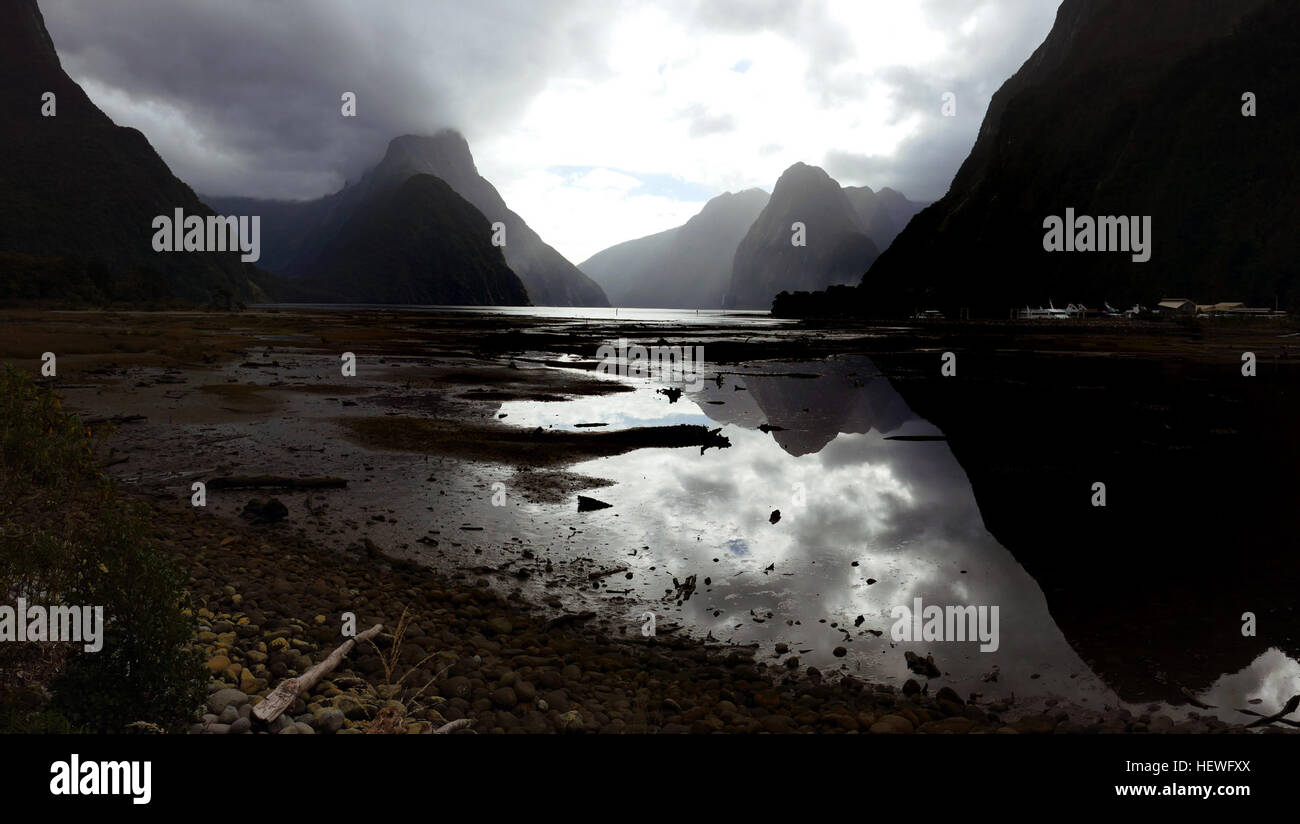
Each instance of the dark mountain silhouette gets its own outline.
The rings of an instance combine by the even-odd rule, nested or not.
[[[378,193],[362,202],[336,236],[327,241],[311,274],[298,284],[328,301],[367,303],[468,305],[527,305],[527,292],[516,274],[507,266],[500,247],[491,245],[490,225],[484,216],[440,178],[422,174],[409,177],[394,190]]]
[[[240,262],[238,253],[154,252],[152,219],[183,209],[185,216],[213,214],[186,184],[175,177],[139,130],[116,126],[64,71],[35,0],[7,0],[0,7],[0,151],[0,299],[32,299],[62,303],[157,302],[173,299],[201,303],[246,300],[261,297],[256,267]],[[56,116],[42,117],[43,94],[53,92]]]
[[[1174,357],[1051,357],[1061,368],[1043,368],[1043,355],[988,339],[961,357],[999,365],[948,379],[932,368],[934,353],[881,352],[872,357],[888,375],[910,408],[940,429],[971,483],[985,526],[1041,586],[1053,618],[1082,658],[1127,701],[1187,703],[1182,688],[1199,692],[1273,647],[1300,657],[1300,618],[1293,610],[1300,569],[1294,562],[1295,500],[1300,481],[1300,396],[1286,386],[1225,377],[1221,364]],[[1242,636],[1242,613],[1247,609],[1259,616],[1258,635]],[[1105,483],[1106,507],[1093,507],[1094,482]],[[1236,518],[1201,514],[1251,512],[1248,529]],[[1043,347],[1052,345],[1057,333],[1040,330]],[[1230,593],[1250,593],[1248,608]]]
[[[300,274],[314,262],[327,238],[316,232],[337,204],[335,196],[309,201],[268,200],[240,197],[219,197],[204,195],[203,200],[221,214],[260,215],[262,227],[262,255],[258,265],[269,272],[284,275],[296,271]],[[309,239],[313,245],[308,249]],[[282,277],[275,282],[284,282]]]
[[[878,256],[878,248],[861,226],[857,212],[843,189],[823,169],[798,163],[781,174],[769,201],[736,250],[724,308],[770,308],[774,294],[789,289],[818,289],[834,284],[858,282],[862,271]],[[794,246],[792,225],[796,222],[804,224],[806,245]]]
[[[1300,254],[1300,156],[1295,150],[1300,112],[1291,102],[1300,97],[1300,4],[1278,0],[1151,0],[1137,4],[1115,0],[1064,0],[1048,38],[993,97],[976,142],[945,197],[918,214],[864,277],[856,311],[893,315],[920,307],[969,308],[978,313],[1005,318],[1008,308],[1047,301],[1125,304],[1174,294],[1202,302],[1237,300],[1256,305],[1300,306],[1294,266]],[[1122,252],[1045,252],[1043,220],[1068,208],[1078,215],[1149,215],[1153,234],[1150,260],[1141,264]],[[848,303],[842,295],[828,301],[802,300],[807,311],[827,311]],[[1256,96],[1257,117],[1243,116],[1243,94]]]
[[[731,278],[732,264],[737,247],[768,201],[768,194],[759,189],[749,189],[736,193],[725,193],[710,200],[701,211],[681,226],[605,249],[578,266],[602,286],[615,306],[720,309]]]
[[[367,204],[396,190],[413,175],[423,174],[438,177],[485,216],[489,224],[499,221],[505,225],[504,259],[526,287],[533,303],[540,305],[575,306],[608,306],[602,289],[545,242],[518,215],[509,209],[493,185],[478,174],[466,140],[457,131],[445,130],[433,136],[401,136],[391,141],[383,159],[356,183],[320,200],[301,202],[268,201],[213,197],[207,199],[219,209],[264,208],[263,230],[266,266],[289,278],[300,278],[328,264],[321,256],[344,225]],[[382,273],[371,271],[366,276],[375,277]]]

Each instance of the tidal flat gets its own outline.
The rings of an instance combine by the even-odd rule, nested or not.
[[[384,649],[352,657],[276,731],[422,730],[467,718],[475,731],[702,732],[1112,732],[1237,730],[1286,703],[1300,675],[1292,513],[1300,492],[1300,337],[1285,323],[962,323],[801,325],[722,317],[685,324],[645,318],[285,307],[233,313],[3,312],[0,358],[38,376],[43,352],[57,354],[57,376],[45,379],[94,427],[112,427],[100,450],[103,468],[155,511],[157,540],[188,569],[201,623],[196,640],[213,674],[211,700],[195,731],[239,731],[258,697],[335,646],[343,613],[405,631]],[[999,606],[1001,643],[986,653],[977,642],[894,637],[892,609],[918,598],[929,604]],[[617,340],[703,348],[702,382],[678,394],[671,376],[627,377],[595,370],[599,348]],[[204,507],[192,507],[193,483],[245,476],[343,479],[337,487],[207,488]],[[1242,353],[1256,354],[1257,375],[1242,376]],[[956,374],[940,374],[942,353],[956,354]],[[356,355],[356,375],[343,375],[343,353]],[[582,509],[578,495],[609,506]]]

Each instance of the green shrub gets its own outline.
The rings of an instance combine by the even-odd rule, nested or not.
[[[0,376],[0,480],[7,485],[14,482],[48,486],[80,484],[95,480],[97,475],[94,465],[95,445],[86,427],[75,417],[62,409],[61,401],[48,387],[38,388],[29,376],[6,364]]]
[[[85,653],[82,644],[0,644],[0,674],[26,673],[26,681],[47,681],[54,698],[48,707],[15,706],[4,699],[35,684],[0,685],[0,729],[125,731],[131,722],[148,721],[173,730],[184,724],[203,700],[205,679],[199,655],[189,647],[196,626],[189,611],[183,572],[148,539],[148,512],[142,504],[119,494],[114,483],[97,471],[91,434],[48,389],[38,387],[28,376],[7,366],[0,376],[0,491],[5,504],[0,514],[0,603],[13,604],[20,595],[30,603],[103,606],[103,648]]]
[[[183,573],[152,546],[145,534],[147,520],[144,506],[118,497],[99,511],[68,598],[70,604],[105,605],[104,647],[95,653],[75,652],[52,684],[55,708],[72,723],[85,728],[121,732],[132,722],[146,720],[172,729],[188,721],[205,696],[202,658],[188,646],[195,632],[194,620],[185,613],[189,606]]]

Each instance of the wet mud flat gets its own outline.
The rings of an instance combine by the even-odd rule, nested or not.
[[[943,678],[876,687],[794,649],[777,655],[744,639],[716,643],[688,626],[665,622],[654,639],[640,638],[634,616],[647,599],[625,585],[617,556],[639,549],[606,510],[604,531],[570,508],[578,491],[622,489],[599,475],[599,459],[703,451],[717,426],[707,422],[584,430],[516,425],[507,405],[616,400],[629,394],[627,383],[591,373],[591,360],[600,344],[618,338],[702,345],[727,399],[709,397],[733,406],[745,387],[728,383],[766,361],[813,361],[859,352],[876,360],[911,405],[939,426],[970,476],[990,529],[1041,582],[1057,617],[1056,585],[1029,542],[998,519],[1001,474],[989,481],[981,467],[992,455],[971,452],[965,441],[983,439],[944,411],[951,407],[1012,411],[1018,402],[1076,428],[1087,419],[1033,393],[998,402],[1007,386],[1037,386],[1042,366],[1112,358],[1144,364],[1175,356],[1213,370],[1242,341],[1264,352],[1268,334],[1233,329],[1208,343],[1158,329],[1035,333],[1000,327],[746,328],[431,315],[397,312],[280,312],[221,315],[111,315],[7,316],[0,346],[4,358],[35,370],[34,351],[60,355],[58,383],[74,407],[118,425],[105,457],[109,470],[163,508],[187,500],[192,478],[258,473],[348,479],[344,490],[212,492],[205,512],[184,511],[211,535],[239,529],[252,537],[208,548],[195,586],[211,592],[213,623],[237,616],[227,586],[266,612],[272,596],[231,573],[222,557],[249,570],[248,547],[265,560],[299,553],[313,564],[338,563],[347,589],[380,593],[393,570],[439,583],[404,605],[413,610],[447,608],[438,641],[420,645],[493,662],[466,675],[452,715],[475,718],[480,729],[513,729],[501,711],[533,729],[657,730],[872,729],[896,708],[912,729],[952,718],[948,731],[993,731],[1028,713],[1022,731],[1145,730],[1160,711],[1071,713],[1063,704],[1017,705],[949,689],[938,703]],[[527,650],[541,651],[566,685],[567,652],[534,634],[518,645],[474,624],[476,619],[532,615],[577,644],[605,644],[672,658],[686,672],[700,665],[719,688],[683,702],[656,684],[637,707],[618,705],[633,687],[617,678],[587,696],[576,718],[526,700],[504,708],[492,695],[521,679],[534,686],[541,677]],[[1144,683],[1165,671],[1132,640],[1094,631],[1091,649],[1083,641],[1100,612],[1095,597],[1077,609],[1087,617],[1065,634],[1088,661],[1119,657],[1121,664],[1098,665],[1127,700],[1178,700]],[[213,671],[229,687],[261,687],[295,660],[258,660],[257,638],[251,648],[229,647],[229,668]],[[279,614],[303,643],[318,646],[346,602],[319,600]],[[239,515],[252,495],[278,496],[286,505],[286,519],[252,527]],[[382,707],[377,672],[356,671],[368,710],[354,710],[344,728],[362,728]],[[669,590],[685,572],[639,566],[634,571],[645,590]],[[1016,463],[999,452],[997,467],[1028,465],[1057,472],[1056,453],[1029,450]],[[958,375],[941,384],[929,378],[943,346],[958,351]],[[1152,379],[1140,371],[1109,376],[1112,399]],[[1220,729],[1222,722],[1194,712],[1168,728]],[[358,354],[357,377],[341,377],[337,358],[346,350]],[[278,584],[275,599],[313,586],[303,577]],[[192,532],[172,544],[182,559],[200,538]],[[1092,386],[1104,375],[1066,372],[1075,385]],[[1170,690],[1203,686],[1192,674],[1180,673]],[[510,493],[505,507],[491,503],[497,482]],[[326,707],[318,700],[298,714],[317,716]],[[1125,685],[1128,672],[1138,672],[1141,692]],[[1230,673],[1235,652],[1212,664]]]
[[[470,720],[470,730],[482,733],[556,732],[575,733],[849,732],[902,733],[1047,732],[1059,726],[1056,717],[1003,718],[997,711],[968,704],[950,689],[923,697],[852,679],[827,679],[814,669],[777,668],[755,659],[755,649],[702,644],[687,637],[626,638],[608,635],[588,614],[552,615],[512,593],[504,597],[485,580],[465,575],[444,576],[418,564],[388,558],[375,551],[331,552],[276,528],[250,529],[180,509],[170,502],[159,503],[158,539],[192,569],[192,586],[201,619],[200,641],[213,677],[208,707],[191,732],[226,735],[254,729],[245,708],[260,700],[279,679],[303,671],[338,644],[337,628],[344,612],[354,612],[364,627],[379,623],[399,631],[398,639],[382,639],[378,648],[357,650],[269,730],[280,734],[370,732],[427,733],[450,722]]]

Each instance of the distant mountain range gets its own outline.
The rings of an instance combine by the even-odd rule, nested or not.
[[[838,283],[856,283],[867,267],[923,206],[886,187],[877,192],[867,187],[841,187],[820,168],[797,163],[779,178],[771,196],[758,189],[723,194],[709,201],[702,211],[682,226],[606,248],[578,266],[604,287],[614,305],[671,308],[769,308],[774,294],[786,289],[815,289]],[[803,223],[803,246],[794,245],[794,222]]]
[[[876,191],[867,186],[854,187],[844,187],[844,191],[857,214],[863,230],[882,251],[888,248],[908,223],[926,204],[909,200],[901,193],[891,188],[886,187]]]
[[[201,304],[256,300],[264,297],[257,268],[240,261],[238,252],[154,252],[152,219],[182,210],[186,215],[206,217],[213,214],[186,184],[176,178],[139,130],[116,126],[64,71],[35,0],[8,0],[0,5],[0,175],[0,300],[33,300],[77,304],[185,302]],[[53,93],[53,116],[43,116],[46,92]]]
[[[1300,5],[1291,0],[1144,0],[1063,0],[1048,38],[992,98],[975,144],[944,197],[920,213],[877,260],[854,293],[784,298],[777,308],[781,314],[898,314],[930,308],[1005,317],[1010,308],[1056,300],[1123,306],[1176,295],[1200,302],[1240,301],[1259,306],[1300,307],[1300,287],[1295,276],[1300,247],[1300,154],[1295,148],[1300,125],[1300,53]],[[1046,251],[1044,220],[1067,211],[1086,216],[1150,216],[1152,228],[1150,260],[1139,263],[1123,252]],[[1246,117],[1250,93],[1257,113]]]
[[[478,172],[465,137],[454,131],[395,138],[378,164],[359,180],[334,194],[311,201],[279,201],[232,197],[199,197],[169,170],[139,131],[116,126],[64,72],[35,0],[12,0],[0,10],[0,103],[10,114],[0,124],[0,300],[33,300],[78,304],[181,302],[225,306],[260,300],[504,305],[609,306],[602,281],[620,306],[766,308],[776,292],[854,281],[920,207],[892,190],[840,186],[819,168],[797,164],[781,175],[771,197],[756,189],[716,197],[683,226],[604,250],[583,264],[594,280],[544,242]],[[258,216],[261,256],[255,265],[239,261],[239,252],[155,252],[155,218],[180,212],[187,216]],[[491,244],[492,225],[504,225],[504,247]],[[54,117],[42,111],[46,92],[53,93]],[[791,242],[798,222],[802,245]]]
[[[758,189],[750,189],[737,193],[725,193],[710,200],[700,212],[683,225],[656,234],[622,243],[598,253],[579,265],[580,269],[602,285],[615,305],[633,307],[677,308],[721,308],[729,284],[736,248],[769,200],[768,194]]]
[[[446,129],[432,136],[401,136],[391,141],[383,159],[357,182],[332,195],[312,201],[293,202],[217,197],[206,198],[220,213],[255,213],[263,216],[263,266],[284,277],[279,288],[299,299],[338,299],[343,288],[351,301],[380,302],[383,295],[422,294],[438,302],[458,302],[464,298],[435,297],[471,294],[481,297],[472,303],[500,303],[502,296],[515,293],[494,277],[476,285],[446,282],[458,268],[468,271],[488,271],[493,265],[481,257],[481,243],[446,237],[447,227],[440,219],[456,214],[456,225],[482,222],[482,241],[503,253],[505,262],[526,288],[527,298],[509,302],[561,306],[609,306],[602,288],[541,239],[504,201],[493,185],[479,175],[464,136]],[[397,234],[366,216],[393,211],[391,199],[399,194],[408,202],[414,198],[438,208],[420,215],[428,220],[407,223],[404,234]],[[396,245],[384,261],[401,260],[403,273],[388,273],[361,250],[381,251],[379,236],[362,237],[357,221]],[[422,175],[446,182],[446,190],[424,184],[415,192],[402,188],[409,179]],[[491,246],[491,224],[498,221],[505,225],[504,247]],[[347,232],[349,254],[339,257],[338,237]],[[446,202],[452,194],[478,215],[462,215],[463,206]],[[470,255],[462,260],[453,255],[456,250]]]
[[[217,214],[260,215],[262,257],[256,266],[241,262],[237,252],[155,252],[153,218],[176,211],[204,217],[215,214],[168,168],[139,131],[116,126],[64,72],[35,0],[11,0],[0,8],[0,192],[0,299],[87,303],[184,301],[201,304],[280,299],[609,305],[602,282],[618,305],[768,308],[776,295],[778,313],[896,315],[929,308],[1004,318],[1011,308],[1054,301],[1121,306],[1175,295],[1201,302],[1232,301],[1299,308],[1300,210],[1300,110],[1290,103],[1300,97],[1300,5],[1292,0],[1063,0],[1047,39],[992,98],[973,148],[942,200],[923,208],[892,189],[843,188],[820,168],[797,163],[782,174],[769,198],[757,189],[721,196],[683,226],[604,250],[576,268],[538,236],[478,172],[464,137],[453,131],[394,138],[382,160],[361,179],[332,195],[305,203],[207,197]],[[1123,251],[1052,251],[1045,247],[1045,219],[1068,214],[1151,219],[1150,259],[1142,263]],[[505,226],[505,247],[480,242],[497,220]],[[43,117],[42,97],[52,91],[58,114]]]

